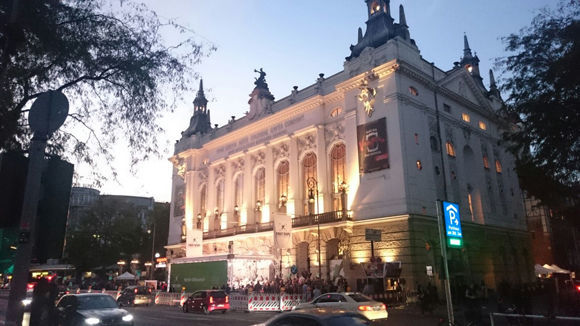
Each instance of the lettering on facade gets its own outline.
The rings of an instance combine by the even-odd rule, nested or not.
[[[271,140],[288,134],[289,133],[288,129],[295,124],[298,123],[304,119],[304,115],[301,115],[275,125],[265,130],[259,132],[240,139],[236,141],[221,147],[216,150],[216,154],[221,155],[230,155],[244,150],[250,147],[258,145]]]

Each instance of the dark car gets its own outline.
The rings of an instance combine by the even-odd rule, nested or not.
[[[187,299],[182,306],[182,310],[186,313],[190,311],[199,311],[208,314],[214,311],[221,311],[222,313],[226,313],[230,306],[229,303],[229,298],[224,291],[216,290],[204,290],[195,292],[190,296]]]
[[[146,305],[146,306],[150,305],[152,301],[151,297],[152,293],[151,289],[144,286],[129,286],[122,291],[121,294],[117,300],[118,306],[127,306]]]
[[[356,313],[340,309],[324,308],[316,308],[312,309],[307,309],[283,313],[270,319],[264,323],[255,325],[256,326],[364,326],[371,325],[371,321],[364,316]]]
[[[57,304],[58,320],[58,324],[63,326],[90,325],[127,326],[133,326],[133,316],[123,309],[120,309],[115,300],[110,295],[97,293],[87,293],[83,294],[69,294],[62,297]]]

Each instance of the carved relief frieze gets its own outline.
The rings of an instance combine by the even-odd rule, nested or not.
[[[334,142],[338,140],[343,140],[344,138],[344,130],[345,126],[344,121],[339,121],[339,122],[327,126],[325,130],[325,135],[326,145],[327,147]]]
[[[288,158],[289,156],[289,147],[287,143],[283,143],[278,146],[272,148],[272,152],[274,161],[276,161],[279,159]]]
[[[222,163],[222,165],[220,165],[214,169],[214,172],[216,180],[225,176],[225,167]]]
[[[234,172],[234,173],[239,172],[243,172],[245,164],[245,162],[243,158],[239,158],[239,159],[232,162],[231,165]]]
[[[316,149],[316,136],[313,134],[309,134],[307,135],[297,139],[297,142],[299,153],[303,153],[303,152]]]
[[[253,167],[260,165],[264,165],[265,161],[265,153],[262,151],[260,151],[256,154],[251,156],[251,160],[252,166]]]

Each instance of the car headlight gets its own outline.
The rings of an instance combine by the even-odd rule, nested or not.
[[[26,298],[21,301],[21,302],[23,306],[29,306],[31,304],[32,300],[31,298]]]
[[[94,317],[90,317],[85,319],[85,323],[88,325],[96,325],[100,323],[100,319]]]
[[[129,322],[133,320],[133,315],[129,314],[128,314],[124,316],[123,315],[122,320],[125,322]]]

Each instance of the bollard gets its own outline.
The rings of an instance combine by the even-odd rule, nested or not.
[[[184,304],[186,300],[185,292],[182,292],[181,294],[180,303],[181,308]]]

